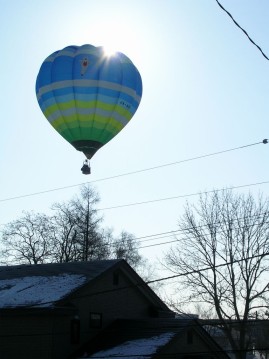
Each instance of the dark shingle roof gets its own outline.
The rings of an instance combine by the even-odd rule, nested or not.
[[[121,262],[123,260],[101,260],[103,261],[75,262],[49,264],[29,265],[21,265],[0,267],[0,308],[9,308],[31,306],[51,307],[56,302],[62,299],[85,284],[90,282],[109,269]]]
[[[56,276],[64,273],[77,274],[83,274],[87,279],[89,281],[95,278],[108,269],[121,261],[122,260],[93,260],[95,261],[81,262],[53,263],[46,264],[30,265],[1,266],[0,267],[0,280],[17,278],[33,276],[45,276],[43,277]]]

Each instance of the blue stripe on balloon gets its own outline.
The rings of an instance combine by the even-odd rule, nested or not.
[[[129,63],[120,64],[119,60],[116,56],[115,59],[111,58],[107,61],[105,60],[101,61],[95,55],[81,54],[75,57],[65,56],[58,56],[52,61],[45,61],[42,65],[37,81],[37,92],[42,87],[51,84],[55,82],[73,80],[78,79],[106,81],[122,85],[123,86],[129,87],[134,89],[134,84],[137,85],[137,93],[140,97],[142,93],[141,81],[137,81],[137,76],[141,77],[135,67]],[[82,62],[85,57],[89,64],[84,74],[82,72]]]

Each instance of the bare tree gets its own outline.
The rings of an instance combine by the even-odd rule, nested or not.
[[[111,248],[111,255],[113,258],[120,259],[125,259],[130,265],[134,267],[138,267],[140,264],[142,260],[142,256],[139,254],[138,249],[138,243],[134,235],[129,233],[126,231],[122,231],[119,237],[116,237],[112,239]]]
[[[109,253],[109,249],[107,245],[103,230],[100,226],[102,219],[97,213],[95,206],[99,200],[97,193],[91,188],[85,185],[81,187],[79,195],[67,202],[57,203],[53,205],[54,214],[51,219],[54,235],[55,250],[53,254],[53,261],[59,262],[78,261],[84,261],[96,259],[104,259],[108,257]]]
[[[2,238],[2,248],[1,252],[3,260],[7,263],[18,264],[37,264],[47,262],[50,260],[51,252],[53,248],[53,243],[51,235],[51,226],[47,216],[43,214],[25,212],[22,217],[6,225],[3,231]]]
[[[99,198],[95,190],[85,185],[80,188],[79,194],[69,201],[59,203],[55,203],[52,207],[52,215],[29,213],[24,214],[21,218],[15,220],[4,227],[1,242],[2,246],[1,257],[3,263],[25,263],[36,264],[46,262],[56,262],[87,261],[114,258],[127,260],[131,266],[136,267],[141,263],[142,258],[138,252],[137,242],[134,236],[128,232],[124,231],[117,237],[113,235],[111,230],[101,227],[102,219],[96,208]]]
[[[65,262],[76,261],[79,256],[80,249],[77,242],[78,236],[78,231],[76,226],[76,222],[70,209],[68,203],[55,203],[52,208],[55,212],[51,218],[52,229],[53,233],[53,242],[54,244],[52,252],[52,262],[56,262],[58,263]]]
[[[178,245],[170,249],[165,258],[166,267],[175,273],[180,274],[178,283],[180,290],[182,303],[204,303],[210,308],[214,308],[218,319],[229,340],[231,346],[237,358],[242,359],[246,358],[246,351],[250,346],[252,339],[247,329],[247,322],[256,311],[265,312],[269,305],[268,296],[269,288],[267,275],[269,268],[268,262],[269,248],[269,200],[260,196],[256,202],[252,195],[234,195],[232,191],[217,192],[201,195],[197,206],[187,204],[183,215],[179,223],[179,228],[181,233],[178,237]],[[238,339],[233,334],[235,327],[238,334]]]

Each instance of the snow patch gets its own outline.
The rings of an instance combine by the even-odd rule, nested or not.
[[[150,338],[140,339],[125,342],[120,345],[114,347],[104,351],[100,351],[92,355],[86,358],[111,358],[119,356],[122,359],[130,359],[130,357],[133,359],[148,359],[148,356],[156,353],[157,349],[162,346],[168,343],[175,334],[176,333],[164,333],[160,335],[151,337]]]
[[[0,280],[0,308],[27,306],[27,305],[32,306],[38,305],[40,307],[49,307],[53,306],[53,302],[57,301],[81,285],[86,281],[86,277],[84,276],[72,274],[61,274],[63,275],[45,277],[43,276],[33,276],[10,279],[4,280]]]

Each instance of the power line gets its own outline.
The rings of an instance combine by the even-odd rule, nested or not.
[[[157,169],[175,165],[196,160],[217,155],[237,150],[253,146],[260,144],[267,144],[269,140],[265,139],[262,141],[258,142],[233,148],[203,155],[190,158],[160,165],[143,169],[133,171],[121,174],[103,178],[91,181],[81,183],[62,187],[59,187],[47,190],[26,194],[13,197],[3,198],[5,199],[0,199],[0,202],[4,202],[24,198],[44,194],[61,190],[77,187],[82,185],[95,183],[105,181],[122,177],[140,173]]]
[[[258,49],[267,60],[269,60],[269,59],[262,50],[261,47],[256,44],[250,37],[246,31],[246,30],[243,29],[235,20],[231,14],[232,13],[230,13],[222,6],[218,0],[216,0],[217,4],[219,5],[221,9],[225,11],[229,17],[230,17],[237,27],[241,29],[243,32],[248,38],[251,43],[258,48]]]
[[[161,278],[154,280],[147,281],[146,284],[149,284],[162,281],[168,280],[194,274],[199,274],[205,271],[212,269],[212,267],[210,266],[204,268],[195,270],[194,269],[190,271],[183,273],[177,274],[170,276]],[[250,260],[255,258],[264,257],[269,255],[269,252],[267,252],[260,254],[251,256],[236,260],[234,258],[232,261],[223,263],[221,264],[215,265],[214,268],[217,268],[230,265],[233,264],[239,263],[243,261]]]
[[[96,209],[96,211],[102,211],[121,208],[134,206],[146,204],[158,202],[171,200],[181,198],[185,198],[199,195],[206,194],[223,191],[224,190],[232,190],[240,188],[244,188],[254,186],[260,185],[267,184],[269,183],[269,181],[265,181],[261,182],[258,182],[249,184],[237,185],[239,186],[225,187],[220,189],[216,189],[202,192],[198,192],[190,194],[180,195],[158,199],[151,200],[139,202],[131,203],[120,205],[102,208]],[[2,223],[0,226],[4,226],[8,223]]]
[[[173,240],[165,242],[157,243],[149,245],[143,246],[138,247],[137,249],[141,249],[153,247],[162,245],[166,244],[170,244],[176,242],[180,242],[178,241],[180,240],[176,239],[174,240]]]
[[[143,236],[133,238],[135,239],[133,240],[138,240],[140,243],[154,240],[164,238],[170,237],[179,233],[180,232],[184,232],[189,230],[193,228],[194,227],[189,227],[189,228],[173,230],[168,231],[164,232],[160,232]],[[262,212],[261,214],[238,218],[239,221],[242,220],[254,218],[259,218],[263,216],[264,215],[268,214],[268,212]],[[196,229],[200,228],[207,227],[207,225],[198,225],[200,226],[195,226]],[[215,226],[221,223],[221,221],[214,223]],[[156,238],[151,238],[154,237]]]
[[[151,241],[158,239],[166,238],[170,238],[174,235],[180,234],[180,232],[184,233],[185,232],[194,229],[200,229],[204,227],[207,227],[206,223],[205,225],[201,225],[187,228],[183,229],[174,230],[163,232],[161,232],[145,236],[137,237],[133,239],[139,241],[139,243]],[[263,215],[267,214],[267,212],[262,213],[264,214],[259,215],[255,215],[246,217],[238,218],[239,222],[241,220],[249,219],[255,217],[259,218]],[[212,224],[212,225],[216,226],[222,223],[223,222],[219,221]],[[256,224],[253,224],[255,223],[252,224],[244,227],[250,227]],[[242,228],[242,227],[237,227],[237,229]],[[263,222],[265,223],[269,223],[269,222]],[[258,222],[257,225],[259,224]]]
[[[169,231],[150,235],[142,237],[133,238],[133,240],[138,240],[142,238],[147,238],[143,240],[139,241],[139,243],[167,238],[171,238],[174,233],[174,235],[186,232],[193,229],[202,229],[203,227],[207,227],[206,223],[205,225],[203,225],[195,226],[183,229]],[[181,240],[177,239],[173,239],[173,240],[151,244],[150,245],[138,246],[134,248],[138,250],[141,249],[153,247],[178,242]],[[253,216],[249,216],[246,218],[244,217],[236,219],[238,220],[243,220],[257,217],[258,218],[262,216],[262,215],[254,215]],[[253,223],[249,225],[241,227],[242,226],[240,226],[234,229],[245,228],[249,228],[254,226],[255,225],[259,225],[259,223]],[[117,248],[119,245],[116,243],[103,243],[104,246],[108,246]],[[221,221],[211,224],[214,226],[216,226],[222,223]],[[209,233],[207,234],[203,234],[203,236],[210,236],[211,234]],[[196,238],[194,237],[188,237],[189,240],[194,239]],[[264,215],[268,213],[264,211],[263,215]],[[265,222],[262,223],[265,224],[269,223],[269,222]],[[155,238],[148,238],[149,237],[154,237],[155,235]],[[162,234],[168,234],[164,236]]]
[[[241,188],[265,184],[269,184],[269,181],[262,181],[264,182],[259,182],[248,184],[246,184],[224,188],[219,189],[193,193],[190,194],[180,195],[158,199],[151,200],[126,204],[108,207],[97,209],[97,211],[104,210],[116,209],[126,207],[134,206],[152,203],[170,200],[181,198],[184,198],[204,194],[222,191],[225,190],[231,190]]]
[[[177,242],[180,242],[180,239],[174,239],[170,241],[156,243],[148,245],[142,246],[138,246],[137,249],[141,249],[153,247],[162,245],[169,244]],[[170,237],[172,236],[170,235],[171,236],[161,237],[160,237],[152,239],[152,240],[165,238]],[[188,237],[188,240],[194,239],[197,237]],[[203,234],[203,236],[210,236],[211,234],[209,233],[207,234]],[[241,228],[246,228],[244,227],[239,227],[236,229]],[[246,227],[250,227],[254,225],[250,225]],[[263,222],[265,223],[269,223],[269,222]],[[258,224],[255,225],[259,225],[259,222]],[[197,227],[196,227],[194,228],[199,228]]]

